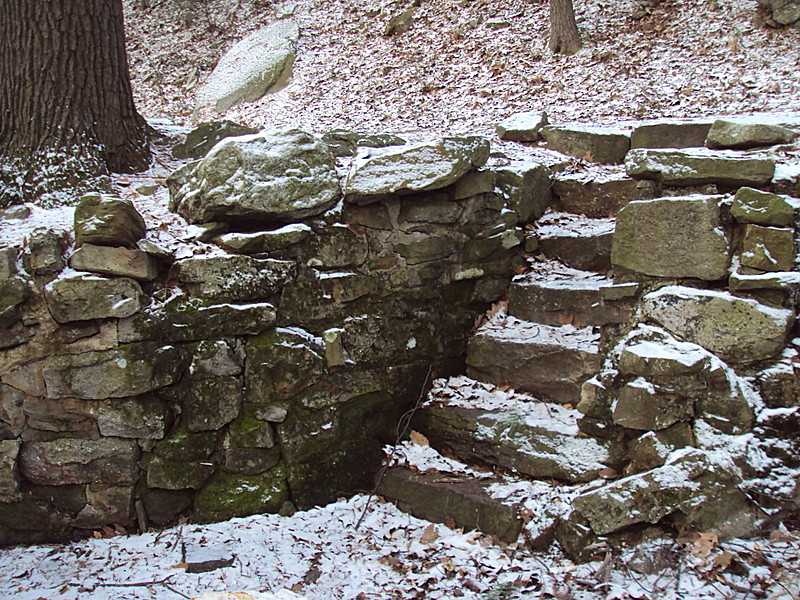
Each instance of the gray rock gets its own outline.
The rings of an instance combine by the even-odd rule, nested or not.
[[[500,407],[494,406],[491,410],[434,404],[419,411],[416,425],[437,448],[443,448],[466,460],[474,460],[507,468],[531,477],[576,482],[593,480],[612,460],[607,444],[588,437],[580,436],[575,421],[575,411],[556,405],[539,402],[509,402]]]
[[[341,196],[338,179],[328,147],[316,138],[297,129],[282,131],[263,131],[257,134],[225,139],[220,142],[201,160],[190,174],[179,177],[175,174],[175,188],[182,184],[171,196],[176,210],[192,223],[223,222],[246,222],[250,225],[260,222],[295,221],[320,214],[334,206]]]
[[[99,402],[92,402],[91,412],[97,420],[97,424],[100,434],[105,437],[114,437],[158,440],[164,437],[166,425],[167,411],[166,404],[150,393],[132,398],[125,398]]]
[[[311,234],[312,230],[308,225],[298,223],[285,226],[276,230],[252,233],[228,233],[215,237],[213,242],[228,250],[243,254],[257,254],[273,252],[301,242]]]
[[[23,264],[28,272],[38,275],[52,275],[62,270],[66,263],[63,255],[69,241],[65,232],[44,228],[35,228],[29,237],[26,250],[23,256]]]
[[[297,24],[288,20],[281,20],[254,32],[238,42],[223,55],[206,82],[197,92],[197,102],[199,107],[210,106],[219,113],[223,112],[235,104],[255,101],[267,93],[279,90],[287,84],[290,77],[296,51],[296,44],[300,34]]]
[[[622,207],[632,200],[650,199],[655,197],[659,187],[657,183],[649,180],[637,180],[614,173],[595,174],[577,173],[558,173],[553,181],[553,190],[563,210],[593,218],[611,217],[616,215]]]
[[[54,320],[61,323],[107,318],[123,318],[131,316],[141,309],[145,294],[137,282],[128,278],[110,278],[80,273],[76,273],[55,279],[44,288],[44,294],[48,309]]]
[[[544,127],[542,133],[548,148],[586,161],[607,164],[622,164],[631,146],[630,135],[627,131],[619,128],[598,126],[574,125],[562,125]]]
[[[518,214],[518,223],[526,223],[538,219],[551,204],[552,199],[550,170],[544,165],[533,162],[517,162],[495,170],[497,188],[501,189],[508,200],[510,206]]]
[[[612,246],[611,261],[616,266],[656,277],[692,277],[710,281],[718,280],[727,276],[730,259],[729,241],[722,227],[719,204],[722,197],[697,195],[630,202],[618,213]]]
[[[4,440],[0,442],[0,504],[12,502],[20,499],[19,486],[19,480],[17,464],[17,457],[19,453],[20,446],[20,442],[15,440]]]
[[[394,15],[389,19],[384,28],[384,35],[389,36],[398,35],[409,31],[413,23],[416,7],[412,5],[412,7]]]
[[[214,464],[209,461],[193,461],[173,460],[154,455],[149,463],[147,471],[147,483],[149,487],[168,490],[197,489],[201,488],[215,470]]]
[[[230,120],[202,123],[188,133],[185,140],[172,148],[172,155],[177,159],[202,159],[216,143],[225,138],[257,133],[257,129],[237,124]]]
[[[673,454],[665,465],[644,473],[630,476],[577,496],[572,504],[589,523],[596,534],[607,534],[637,523],[657,523],[666,516],[678,513],[685,525],[693,525],[702,531],[718,532],[721,536],[732,537],[738,534],[749,534],[755,529],[752,520],[753,509],[747,510],[750,505],[743,493],[736,487],[742,480],[735,466],[696,449],[686,449]]]
[[[14,388],[4,384],[0,384],[0,433],[4,428],[11,437],[16,438],[21,433],[25,426],[26,418],[23,408],[23,404],[26,398],[24,393]]]
[[[453,183],[471,170],[485,164],[489,154],[489,141],[480,137],[453,137],[424,143],[372,151],[362,151],[354,160],[344,186],[346,199],[354,203],[370,202],[378,197],[401,192],[405,193],[426,191],[443,188]]]
[[[19,456],[21,474],[28,480],[37,485],[62,485],[88,483],[103,483],[115,485],[126,485],[135,483],[138,476],[138,457],[139,451],[137,441],[112,438],[104,438],[96,440],[74,439],[59,439],[47,442],[28,442],[23,444]]]
[[[93,244],[85,243],[70,256],[69,265],[76,270],[130,278],[145,281],[152,281],[158,276],[158,269],[154,259],[147,253],[139,249],[131,249],[120,247],[97,246]]]
[[[483,328],[469,341],[467,354],[468,376],[500,385],[509,385],[519,390],[563,404],[577,404],[582,383],[600,369],[601,361],[597,346],[598,337],[588,329],[579,330],[522,322],[509,317],[511,326],[501,329]]]
[[[100,484],[89,484],[86,489],[86,504],[71,523],[75,527],[85,529],[98,529],[111,523],[128,525],[131,521],[133,502],[133,488],[129,486],[119,486]]]
[[[712,120],[705,119],[669,120],[666,119],[645,123],[635,128],[631,134],[631,148],[676,148],[705,147],[705,141],[712,124]]]
[[[694,414],[694,400],[670,394],[670,391],[654,385],[650,382],[642,378],[637,379],[623,386],[619,392],[617,400],[612,409],[612,416],[614,424],[630,429],[653,431],[664,429],[680,421],[690,420]]]
[[[769,358],[780,354],[794,320],[792,311],[768,307],[753,300],[737,297],[729,293],[676,286],[668,286],[643,296],[642,307],[644,317],[661,325],[674,335],[698,344],[726,360],[737,363],[743,363]]]
[[[539,251],[549,258],[558,260],[575,269],[602,272],[607,272],[611,266],[611,249],[615,228],[614,219],[592,219],[568,213],[549,213],[541,218],[534,226],[533,233],[537,238]]]
[[[143,218],[129,200],[95,193],[91,193],[83,196],[75,208],[74,218],[75,244],[77,248],[86,243],[104,246],[135,248],[137,241],[145,237],[146,225]]]
[[[0,328],[7,327],[11,325],[19,320],[19,315],[18,306],[22,304],[30,295],[30,289],[26,281],[20,277],[16,276],[12,276],[7,278],[0,278]]]
[[[500,139],[527,142],[532,142],[541,139],[541,129],[548,124],[547,114],[543,111],[529,111],[514,114],[500,123],[496,127],[496,133]]]
[[[180,395],[183,423],[190,432],[211,431],[216,431],[234,419],[238,414],[243,397],[242,383],[235,377],[225,376],[211,379],[189,380],[181,384]]]
[[[294,261],[282,261],[270,259],[257,259],[242,255],[227,255],[223,256],[197,256],[177,261],[174,266],[174,275],[178,280],[187,284],[187,288],[191,294],[202,297],[206,301],[222,302],[229,301],[239,302],[270,298],[279,292],[285,284],[294,278],[296,267]]]
[[[208,522],[226,520],[236,516],[277,512],[289,498],[286,480],[286,470],[281,464],[266,473],[250,477],[218,471],[196,497],[194,517],[201,522]]]
[[[800,206],[800,202],[794,201],[786,197],[746,187],[742,187],[736,191],[731,209],[732,216],[739,222],[768,226],[784,227],[793,224],[795,214]]]
[[[723,120],[716,120],[711,127],[706,140],[706,146],[712,148],[745,149],[789,143],[800,135],[796,132],[780,125],[746,122],[739,122]]]
[[[231,344],[224,340],[203,340],[198,345],[189,368],[189,377],[200,379],[239,375],[242,371],[242,357],[241,352],[237,352]]]
[[[788,196],[800,197],[800,164],[789,164],[786,163],[777,165],[776,166],[775,174],[772,181],[771,188],[776,193],[790,195]]]
[[[744,266],[768,272],[781,271],[789,271],[794,267],[795,258],[794,230],[790,228],[772,227],[764,227],[757,225],[745,225],[741,251],[739,255],[740,263]]]
[[[772,179],[775,169],[774,159],[730,151],[714,151],[706,149],[634,149],[629,152],[625,160],[625,167],[628,175],[637,179],[652,179],[671,186],[690,186],[711,183],[733,187],[766,185]]]
[[[630,315],[630,308],[623,303],[607,301],[600,292],[614,286],[613,281],[593,273],[567,270],[565,277],[550,277],[533,273],[515,278],[508,292],[508,313],[524,320],[551,325],[558,325],[568,322],[579,328],[585,326],[627,322]]]
[[[4,382],[32,396],[45,396],[49,398],[74,398],[96,400],[136,396],[174,383],[180,376],[186,362],[181,351],[173,346],[165,346],[157,342],[144,342],[119,346],[115,349],[103,351],[93,351],[72,355],[56,355],[7,371],[4,375]]]

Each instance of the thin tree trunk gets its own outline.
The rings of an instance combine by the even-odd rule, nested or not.
[[[573,54],[581,48],[582,44],[579,31],[577,27],[572,0],[550,0],[550,22],[551,26],[549,47],[552,52],[564,54]]]
[[[26,170],[24,180],[47,178],[49,173],[74,167],[84,176],[94,171],[130,172],[146,168],[150,159],[145,121],[135,110],[130,82],[125,45],[122,0],[0,0],[0,160]],[[54,156],[65,154],[72,166],[67,167]],[[70,180],[69,173],[62,172],[60,176]]]

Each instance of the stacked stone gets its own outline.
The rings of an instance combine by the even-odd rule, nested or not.
[[[75,211],[75,248],[65,265],[69,240],[46,231],[31,238],[28,248],[3,250],[3,348],[0,352],[2,457],[0,461],[0,543],[62,539],[115,522],[127,527],[168,524],[185,513],[198,522],[312,506],[369,484],[383,444],[393,439],[398,417],[417,399],[428,375],[451,373],[462,365],[466,332],[484,308],[502,294],[512,273],[520,266],[521,217],[495,188],[495,173],[481,169],[490,149],[482,138],[447,138],[420,144],[374,148],[398,140],[335,133],[330,142],[362,148],[342,188],[328,144],[299,130],[228,137],[235,129],[213,126],[196,133],[182,150],[201,153],[207,139],[221,139],[206,156],[189,163],[170,178],[173,206],[190,221],[210,231],[225,230],[203,254],[165,263],[144,239],[145,223],[128,201],[94,194],[85,197]],[[530,213],[530,199],[522,199],[515,206]]]

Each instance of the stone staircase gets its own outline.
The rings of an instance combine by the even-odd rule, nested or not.
[[[577,425],[584,415],[577,410],[584,384],[602,370],[606,356],[600,351],[601,331],[608,326],[622,330],[625,324],[635,325],[636,304],[650,281],[647,277],[609,278],[616,214],[630,201],[682,194],[678,186],[709,184],[715,170],[720,172],[719,191],[732,191],[737,185],[765,185],[759,179],[765,158],[734,155],[729,151],[701,149],[648,151],[649,130],[634,136],[636,152],[650,162],[638,171],[657,170],[646,179],[629,178],[616,167],[592,165],[583,174],[557,173],[553,177],[557,211],[549,211],[526,229],[529,270],[511,281],[506,304],[476,331],[468,343],[466,375],[437,381],[412,423],[412,441],[394,449],[377,491],[413,515],[465,529],[477,529],[510,543],[522,533],[531,548],[545,548],[556,538],[572,558],[585,559],[593,535],[586,521],[564,519],[576,495],[601,488],[605,479],[616,479],[631,459],[627,446],[610,442],[614,435],[597,419],[583,433]],[[570,131],[544,134],[550,148],[575,156],[603,156],[605,163],[619,162],[622,150],[610,152],[607,144],[630,143],[630,133],[618,139],[608,137],[608,132],[576,128],[578,142],[565,142]],[[687,145],[685,138],[703,138],[711,123],[700,124],[703,136],[697,134],[698,123],[659,123],[652,148],[668,147],[671,134],[677,148]],[[701,162],[698,176],[674,176],[695,168],[694,161]],[[647,152],[660,156],[650,161]]]

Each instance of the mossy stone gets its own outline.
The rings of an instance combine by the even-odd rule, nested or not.
[[[146,231],[146,223],[134,206],[132,202],[126,199],[113,197],[96,193],[91,193],[83,196],[75,208],[74,219],[75,243],[78,248],[85,243],[89,243],[102,246],[123,246],[135,249],[137,240],[144,238]]]
[[[204,488],[196,495],[194,517],[200,522],[220,521],[235,517],[261,513],[276,513],[289,498],[285,466],[279,465],[267,472],[260,475],[251,476],[222,472],[217,472]]]

